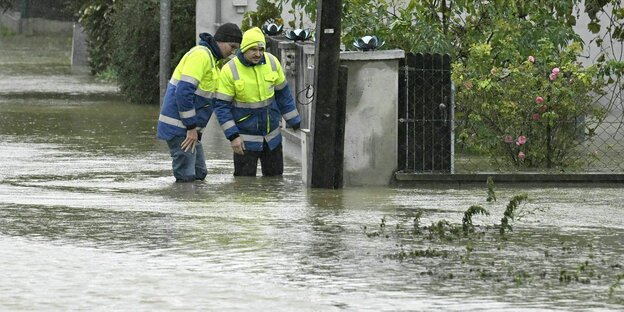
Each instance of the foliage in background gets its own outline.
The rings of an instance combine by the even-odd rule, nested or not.
[[[158,103],[159,87],[159,81],[158,77],[159,69],[159,4],[152,1],[132,0],[125,0],[117,5],[113,18],[116,25],[112,30],[111,46],[112,56],[112,64],[118,76],[118,84],[122,93],[134,102],[145,103]]]
[[[619,0],[537,0],[515,1],[500,0],[454,1],[424,0],[343,0],[342,25],[342,41],[348,49],[353,49],[351,44],[355,38],[374,34],[386,42],[386,48],[398,48],[412,52],[447,53],[460,62],[466,58],[472,45],[482,43],[489,43],[500,49],[494,53],[499,57],[494,62],[505,61],[506,53],[518,48],[522,55],[531,55],[538,47],[538,38],[549,38],[556,46],[563,47],[571,40],[581,40],[572,28],[577,22],[580,5],[584,5],[586,12],[592,20],[586,27],[598,36],[591,43],[604,47],[606,52],[614,43],[605,41],[605,34],[609,34],[613,40],[621,42],[624,38],[624,10]],[[275,6],[282,8],[289,2],[294,11],[303,12],[314,22],[317,8],[317,0],[257,0],[258,11],[265,10],[264,6]],[[607,26],[601,26],[600,20],[608,20]],[[605,32],[598,34],[602,27]],[[257,25],[266,21],[259,20]]]
[[[72,21],[74,17],[69,11],[65,10],[65,4],[67,0],[36,0],[38,1],[30,0],[0,0],[0,13],[4,13],[10,10],[20,13],[20,18],[41,18],[49,20],[64,21]],[[70,0],[74,2],[79,0]]]
[[[0,12],[4,12],[8,11],[8,10],[13,8],[13,1],[11,0],[0,0]]]
[[[268,0],[258,0],[257,2],[258,6],[256,11],[251,11],[245,12],[241,25],[241,29],[243,32],[251,28],[256,27],[261,27],[267,23],[275,23],[279,25],[283,25],[283,20],[280,18],[282,10],[282,4],[276,4]]]
[[[159,62],[160,28],[159,24],[160,8],[158,1],[125,0],[122,4],[117,6],[113,19],[116,25],[113,29],[113,40],[112,45],[113,65],[118,76],[118,83],[122,92],[133,102],[142,103],[159,103]],[[195,27],[195,1],[172,1],[172,33],[171,37],[172,43],[171,49],[172,53],[171,67],[175,67],[185,52],[194,45]]]
[[[280,10],[274,12],[278,15],[271,15],[266,19],[261,16],[256,22],[256,26],[259,27],[268,22],[274,22],[278,18],[280,22],[276,22],[278,25],[284,25],[284,21],[287,20],[288,27],[293,29],[298,28],[304,28],[304,24],[303,22],[305,17],[309,17],[310,21],[315,21],[317,8],[316,1],[300,0],[257,0],[256,2],[258,6],[257,12],[264,10],[266,6],[267,8],[276,7]],[[291,6],[287,13],[292,14],[293,19],[288,19],[287,17],[281,16],[282,10],[287,5]],[[249,12],[251,14],[255,13]]]
[[[148,1],[130,0],[121,1],[115,0],[68,0],[67,7],[76,13],[89,38],[89,61],[93,74],[103,77],[115,76],[122,92],[130,101],[138,103],[159,103],[159,85],[158,81],[159,67],[159,17],[159,1],[153,0]],[[195,45],[195,1],[191,0],[172,1],[171,12],[172,21],[171,36],[172,43],[171,50],[172,54],[171,67],[174,68],[187,50]]]
[[[411,1],[404,6],[396,3],[399,1],[346,0],[344,5],[342,31],[344,44],[347,49],[354,49],[352,42],[358,38],[367,35],[375,35],[385,41],[385,46],[389,48],[398,48],[409,52],[446,53],[452,53],[454,48],[451,40],[443,28],[444,24],[439,22],[434,5],[421,1]]]
[[[575,164],[569,159],[577,159],[575,147],[593,136],[595,128],[605,116],[606,112],[604,108],[595,105],[594,94],[600,94],[605,83],[604,79],[596,79],[598,69],[595,65],[585,68],[575,61],[580,51],[580,44],[573,44],[561,50],[545,39],[541,39],[541,47],[537,51],[538,55],[525,56],[526,60],[515,64],[510,62],[503,67],[491,67],[488,61],[491,57],[492,48],[489,44],[474,45],[464,63],[456,62],[453,68],[453,79],[457,84],[457,101],[462,104],[459,118],[465,122],[459,124],[458,141],[459,146],[466,147],[477,153],[487,155],[500,166],[512,165],[537,168],[573,168]]]
[[[87,1],[76,1],[68,5],[77,10],[78,20],[87,35],[88,51],[88,61],[92,74],[99,74],[108,69],[112,64],[112,57],[111,36],[114,23],[113,19],[115,0],[91,0]]]

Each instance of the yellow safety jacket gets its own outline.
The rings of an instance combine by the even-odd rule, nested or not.
[[[216,65],[216,58],[208,47],[201,45],[197,45],[187,52],[176,67],[168,84],[159,118],[157,133],[158,137],[165,140],[169,140],[174,136],[186,136],[186,130],[195,127],[201,132],[206,126],[212,114],[214,101],[219,79],[219,70]]]
[[[263,150],[263,142],[267,142],[271,151],[281,143],[280,123],[283,117],[289,125],[298,127],[301,120],[296,108],[294,100],[289,90],[281,65],[275,56],[265,51],[263,59],[259,64],[250,64],[244,58],[243,54],[239,52],[236,58],[229,61],[221,70],[215,105],[215,113],[227,138],[231,140],[239,135],[244,139],[246,150],[259,151]]]

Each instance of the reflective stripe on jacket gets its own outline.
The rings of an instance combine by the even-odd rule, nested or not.
[[[236,58],[229,61],[222,69],[220,75],[220,82],[217,90],[215,106],[215,112],[226,137],[230,139],[239,135],[244,141],[246,150],[259,151],[263,150],[263,141],[267,142],[271,151],[281,143],[280,125],[282,116],[289,125],[298,125],[301,121],[286,81],[281,65],[275,56],[265,51],[263,58],[259,64],[250,64],[245,61],[243,55],[240,51]]]
[[[158,139],[168,140],[176,136],[186,136],[187,127],[195,126],[200,132],[205,128],[212,114],[214,101],[219,79],[219,72],[216,66],[216,58],[207,46],[198,45],[187,52],[176,67],[168,84],[159,117],[157,132]]]

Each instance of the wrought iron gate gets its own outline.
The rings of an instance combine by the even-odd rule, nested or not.
[[[448,173],[453,173],[453,107],[450,56],[437,54],[417,54],[407,53],[405,59],[400,62],[399,76],[398,157],[398,170],[403,172]]]

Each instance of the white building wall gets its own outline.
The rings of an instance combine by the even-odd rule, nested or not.
[[[613,59],[618,60],[622,59],[622,42],[614,42],[611,46],[611,38],[607,34],[606,28],[609,24],[608,16],[601,16],[601,30],[599,34],[592,34],[588,29],[587,25],[589,24],[590,20],[589,16],[584,11],[584,6],[582,3],[578,8],[580,14],[577,23],[574,27],[575,32],[582,38],[585,43],[584,56],[579,61],[583,62],[584,66],[588,66],[592,65],[600,54],[604,52],[607,56],[607,59]],[[604,39],[603,47],[599,48],[592,40],[598,36],[603,37]],[[608,6],[607,12],[610,12],[612,6]]]
[[[197,0],[196,5],[196,35],[202,32],[207,32],[211,34],[215,33],[218,26],[224,23],[231,22],[240,26],[245,12],[252,11],[256,11],[257,7],[256,0]],[[294,16],[288,12],[290,5],[284,5],[282,16],[285,24],[285,29],[287,29],[288,21],[293,20]],[[314,23],[306,19],[304,22],[306,28],[314,30]]]
[[[607,60],[624,60],[623,55],[623,46],[622,42],[612,41],[606,30],[609,25],[609,18],[605,15],[599,16],[601,27],[599,34],[594,34],[589,31],[587,26],[590,21],[589,16],[585,13],[583,3],[578,8],[580,14],[577,23],[574,27],[575,32],[581,37],[585,44],[583,55],[578,59],[585,67],[590,66],[595,63],[597,58],[604,54]],[[611,115],[608,120],[614,121],[619,120],[624,109],[622,101],[624,96],[622,89],[617,86],[610,86],[604,89],[607,95],[599,100],[600,105],[610,108]],[[597,36],[604,39],[602,47],[598,47],[594,41]],[[608,6],[607,12],[611,12],[611,6]],[[613,130],[619,127],[612,127]]]

